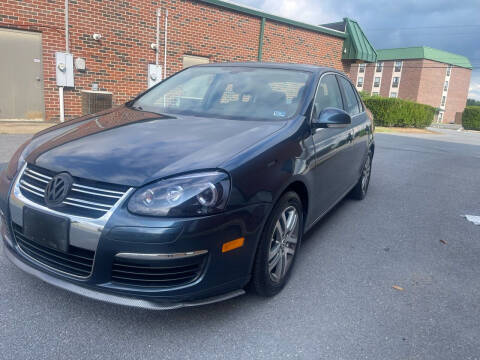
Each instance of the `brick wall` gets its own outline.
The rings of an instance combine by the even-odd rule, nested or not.
[[[443,121],[447,123],[455,122],[460,124],[462,115],[465,107],[468,94],[471,74],[471,70],[469,69],[457,67],[453,67],[451,71],[450,82]]]
[[[419,92],[420,81],[422,70],[423,60],[419,59],[419,60],[403,60],[400,84],[398,92],[398,97],[401,98],[414,101],[417,101],[418,96]]]
[[[389,97],[390,93],[390,87],[392,78],[393,68],[393,61],[384,61],[384,64],[382,74],[381,83],[381,87],[379,95],[383,97]]]
[[[75,71],[75,88],[65,88],[65,114],[67,119],[81,115],[81,89],[91,89],[92,83],[100,84],[98,89],[113,92],[113,104],[121,104],[147,88],[147,64],[155,62],[155,52],[150,49],[150,44],[155,42],[156,32],[156,8],[169,9],[167,76],[182,69],[182,56],[188,54],[208,57],[211,62],[236,61],[256,61],[257,57],[260,26],[260,18],[204,4],[195,0],[165,0],[161,1],[133,0],[118,1],[96,0],[70,0],[69,15],[70,51],[75,57],[86,58],[86,72]],[[0,26],[42,32],[45,110],[47,120],[58,120],[58,90],[55,80],[55,51],[65,51],[63,0],[3,0],[0,15]],[[298,62],[330,66],[348,72],[351,64],[341,61],[343,39],[267,20],[265,27],[263,61]],[[103,38],[99,41],[92,40],[92,33],[100,33]],[[161,38],[160,59],[163,64],[163,32]],[[164,28],[164,16],[160,28]]]
[[[421,75],[418,93],[416,101],[420,103],[427,104],[437,108],[440,106],[445,78],[446,69],[447,65],[432,60],[422,59],[422,64]]]

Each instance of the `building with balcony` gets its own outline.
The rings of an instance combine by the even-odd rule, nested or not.
[[[367,92],[372,95],[379,95],[385,97],[396,97],[430,105],[437,109],[434,121],[440,123],[461,123],[461,117],[466,104],[472,68],[469,59],[463,56],[424,46],[377,50],[377,62],[368,64],[354,64],[351,68],[350,76],[356,84],[358,90]]]

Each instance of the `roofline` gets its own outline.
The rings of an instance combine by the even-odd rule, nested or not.
[[[263,18],[277,22],[290,25],[304,29],[316,32],[330,35],[345,39],[347,37],[346,33],[332,29],[327,28],[322,26],[318,26],[271,14],[257,9],[237,4],[229,1],[221,0],[198,0],[201,2],[212,5],[224,8],[238,12],[250,15],[261,18]]]
[[[396,48],[376,49],[378,57],[381,57],[379,52],[386,51],[398,50],[409,49],[423,49],[423,56],[418,58],[406,57],[400,57],[384,59],[377,59],[381,61],[402,60],[425,59],[441,63],[453,65],[459,67],[470,69],[473,69],[469,59],[465,56],[440,49],[429,47],[431,46],[413,46],[409,47],[400,47]],[[442,61],[426,56],[424,49],[429,49],[442,52],[448,54],[454,55],[455,58],[463,58],[467,61],[469,65],[463,65],[453,64],[449,62]]]

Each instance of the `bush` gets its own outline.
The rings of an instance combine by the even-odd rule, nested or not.
[[[480,130],[480,106],[467,106],[464,110],[462,117],[462,125],[464,129],[471,130]]]
[[[366,106],[372,113],[374,118],[374,122],[376,126],[396,127],[407,127],[424,128],[430,125],[433,121],[436,109],[432,106],[416,103],[411,101],[395,98],[385,98],[377,96],[362,96],[364,102]]]

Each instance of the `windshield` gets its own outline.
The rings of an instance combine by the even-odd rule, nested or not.
[[[148,111],[171,114],[178,114],[208,117],[216,117],[242,119],[248,120],[263,119],[269,120],[290,118],[298,112],[303,101],[303,96],[311,76],[308,72],[278,69],[239,67],[222,67],[196,67],[190,68],[166,80],[136,100],[132,106]]]

